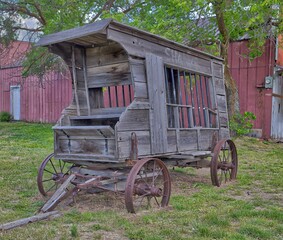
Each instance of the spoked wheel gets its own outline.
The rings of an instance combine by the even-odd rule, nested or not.
[[[126,184],[125,193],[125,203],[127,210],[131,213],[135,213],[140,210],[143,210],[156,207],[157,208],[164,207],[168,205],[170,197],[171,191],[171,181],[169,172],[165,164],[159,159],[150,158],[148,159],[143,159],[138,161],[131,170],[128,176]]]
[[[211,176],[212,184],[219,187],[223,182],[225,183],[236,178],[238,166],[238,160],[236,147],[233,141],[228,139],[225,139],[218,142],[214,149],[210,167]]]
[[[70,168],[73,165],[60,160],[54,159],[54,155],[53,153],[49,155],[48,155],[41,164],[38,171],[37,181],[39,192],[44,196],[52,195],[65,180],[69,174]]]

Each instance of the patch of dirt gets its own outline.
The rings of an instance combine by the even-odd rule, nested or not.
[[[76,196],[75,197],[75,201],[72,205],[79,211],[83,212],[88,211],[109,210],[114,209],[118,211],[126,211],[124,200],[124,195],[121,193],[104,192],[98,193],[88,193],[84,191],[82,191]]]
[[[115,193],[106,191],[98,193],[89,193],[85,191],[80,191],[76,196],[70,197],[59,204],[56,208],[58,210],[65,211],[74,208],[81,212],[93,211],[106,210],[115,210],[119,212],[123,212],[127,213],[124,201],[124,193]],[[172,195],[180,195],[187,196],[192,194],[198,191],[197,186],[202,185],[211,185],[210,174],[209,169],[199,169],[192,173],[186,173],[170,170],[170,174],[172,183]],[[39,195],[35,200],[44,200]]]
[[[172,184],[172,194],[181,195],[190,195],[193,193],[198,191],[197,186],[201,184],[210,185],[211,183],[209,169],[202,168],[204,169],[199,169],[194,173],[186,173],[178,172],[173,170],[170,172]]]
[[[269,201],[273,203],[276,202],[278,205],[283,207],[283,193],[281,192],[268,192],[263,189],[257,182],[254,182],[253,185],[248,188],[244,189],[238,189],[230,190],[227,194],[231,197],[237,200],[253,200],[260,199],[268,202]]]

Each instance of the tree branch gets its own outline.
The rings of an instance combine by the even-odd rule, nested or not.
[[[34,4],[34,5],[39,15],[42,20],[42,24],[44,25],[48,24],[47,23],[44,17],[39,4],[37,3]]]
[[[123,13],[126,14],[135,8],[140,5],[142,5],[146,2],[144,1],[136,0],[138,1],[136,1],[127,8],[128,9],[123,10]]]
[[[110,9],[113,5],[115,1],[116,0],[109,0],[107,1],[106,1],[104,5],[92,19],[90,22],[93,22],[98,19],[98,17],[104,12],[102,11],[110,10]]]
[[[23,30],[31,32],[38,32],[42,31],[42,28],[40,27],[35,29],[24,27],[13,27],[14,30]]]
[[[11,11],[19,13],[25,14],[30,17],[36,18],[42,25],[46,24],[44,20],[38,15],[34,13],[33,13],[26,7],[20,6],[16,4],[7,2],[5,1],[0,0],[0,3],[6,6],[7,7],[0,8],[0,10],[5,11],[11,12]]]
[[[23,75],[27,74],[33,65],[33,63],[34,65],[36,61],[38,61],[43,58],[46,54],[46,52],[43,52],[40,56],[31,62],[28,67],[24,70],[22,75]]]

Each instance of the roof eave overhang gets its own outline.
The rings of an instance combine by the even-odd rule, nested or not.
[[[104,34],[106,35],[107,30],[106,30],[109,25],[113,20],[111,19],[107,19],[85,25],[83,26],[51,34],[44,36],[36,43],[36,46],[47,46],[58,43],[71,41],[77,39],[85,37],[90,35],[97,34]]]

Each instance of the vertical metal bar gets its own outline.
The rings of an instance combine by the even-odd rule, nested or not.
[[[187,72],[183,71],[183,75],[184,85],[185,91],[186,105],[189,105],[189,100],[188,96],[187,85],[186,73]],[[190,111],[189,107],[187,107],[187,111],[188,125],[189,128],[193,127],[192,124],[194,123],[191,123],[190,118],[191,120]]]
[[[119,107],[119,104],[118,99],[119,101],[118,96],[118,91],[117,86],[115,86],[115,90],[116,100],[116,107]]]
[[[173,68],[169,69],[171,70],[171,76],[173,91],[173,103],[176,104],[177,104],[176,89],[175,83],[174,72]],[[179,116],[178,115],[178,111],[175,110],[175,106],[173,109],[173,114],[174,118],[173,120],[174,126],[172,126],[176,128],[177,126],[177,121],[175,120],[177,120]]]
[[[111,86],[107,87],[109,102],[109,107],[111,108],[112,107],[111,96],[111,87],[109,87]]]
[[[126,105],[125,102],[125,94],[124,89],[125,91],[124,86],[125,85],[122,85],[122,89],[123,103],[123,107],[127,106]]]
[[[175,106],[173,107],[174,121],[174,126],[175,128],[179,128],[181,126],[179,124],[180,122],[177,116],[179,113],[179,107]]]
[[[202,79],[206,76],[199,75],[200,79],[200,89],[202,104],[203,113],[204,115],[203,114],[204,118],[204,127],[210,127],[207,125],[207,121],[206,110],[204,100],[204,95],[202,83]]]
[[[177,72],[178,76],[177,75],[178,84],[177,88],[178,86],[179,98],[179,104],[182,105],[182,91],[180,77],[180,72],[178,68]],[[181,107],[179,107],[179,115],[182,115],[179,117],[181,117],[180,120],[180,127],[184,127],[184,121],[183,108]],[[181,111],[181,114],[180,113]]]
[[[171,104],[170,92],[168,78],[168,74],[167,70],[170,69],[165,66],[165,81],[166,91],[166,95],[167,103]],[[172,120],[173,115],[172,114],[172,108],[171,106],[167,106],[167,115],[168,123],[168,127],[173,127]]]
[[[174,76],[174,72],[172,71],[174,71],[172,67],[171,70],[171,75],[173,90],[173,103],[176,104],[177,104],[176,91],[175,80]]]
[[[75,47],[76,46],[72,45],[72,71],[74,87],[75,94],[75,98],[77,111],[77,115],[80,116],[80,111],[78,95],[77,88],[77,80],[76,71],[75,54]]]
[[[167,69],[169,68],[165,67],[165,79],[166,93],[167,103],[171,103],[170,98],[169,86],[168,79]]]
[[[133,99],[132,98],[131,86],[133,85],[128,85],[129,91],[129,95],[130,101],[131,103]]]
[[[195,81],[196,91],[196,95],[197,105],[199,120],[199,126],[202,126],[201,118],[200,107],[199,95],[198,91],[199,93],[198,89],[197,76],[198,75],[194,74]]]
[[[87,74],[86,57],[86,51],[85,47],[82,51],[82,56],[83,54],[82,58],[83,64],[83,74],[85,86],[86,101],[87,103],[88,115],[91,115],[89,95],[89,93],[87,79]]]
[[[189,73],[190,87],[191,99],[192,107],[193,119],[193,123],[195,127],[196,125],[195,110],[194,101],[194,97],[192,83],[192,77],[191,73]]]

